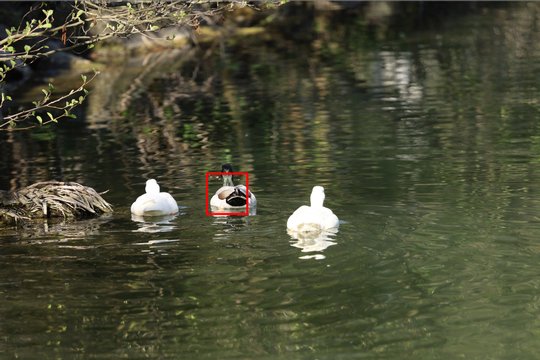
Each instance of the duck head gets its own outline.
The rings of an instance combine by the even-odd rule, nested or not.
[[[149,194],[155,194],[160,192],[160,188],[156,180],[154,179],[150,179],[146,181],[145,191]]]

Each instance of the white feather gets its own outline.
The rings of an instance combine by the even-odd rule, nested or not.
[[[236,191],[240,191],[245,194],[247,193],[245,185],[234,185],[232,179],[232,175],[223,175],[223,179],[224,183],[222,187],[218,189],[212,197],[210,201],[210,205],[215,209],[221,210],[234,209],[242,209],[246,205],[236,206],[227,203],[227,197]],[[250,213],[253,213],[257,205],[257,201],[255,195],[249,190],[248,198],[248,202]],[[226,163],[222,168],[222,172],[232,171],[232,167]]]
[[[329,209],[323,206],[325,197],[324,188],[321,186],[314,186],[310,198],[311,206],[304,205],[298,208],[288,219],[287,224],[287,228],[293,231],[304,232],[312,232],[338,228],[339,226],[339,220],[335,214]]]
[[[238,185],[236,186],[223,186],[219,189],[216,192],[212,197],[210,201],[211,206],[221,210],[228,209],[234,209],[243,208],[245,206],[233,206],[227,203],[226,200],[227,196],[234,192],[235,187],[241,189],[245,193],[247,188],[243,185]],[[249,209],[256,208],[257,202],[255,195],[249,190]]]
[[[178,205],[172,196],[166,192],[160,192],[160,188],[157,182],[153,179],[147,180],[145,189],[146,193],[138,197],[135,202],[131,206],[131,213],[135,215],[144,216],[157,216],[170,215],[178,213]]]

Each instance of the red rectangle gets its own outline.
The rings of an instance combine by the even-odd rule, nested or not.
[[[206,215],[209,216],[249,216],[249,176],[248,172],[206,172],[205,180],[206,186],[205,196],[206,210]],[[235,175],[239,176],[243,175],[245,177],[246,197],[246,207],[245,211],[239,212],[232,212],[228,211],[218,212],[213,212],[209,210],[209,176],[221,176],[225,174],[228,175],[236,176]]]

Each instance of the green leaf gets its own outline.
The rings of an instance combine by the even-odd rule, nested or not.
[[[45,95],[46,97],[50,95],[50,93],[45,89],[41,89],[41,90]]]
[[[29,45],[25,45],[24,47],[24,51],[27,53],[29,53],[31,49],[31,46]]]
[[[84,12],[83,10],[79,10],[76,15],[75,18],[80,18],[80,17]]]
[[[53,115],[49,112],[47,112],[48,117],[52,120],[50,121],[55,121],[55,119]]]
[[[90,49],[91,49],[96,45],[92,44],[89,44],[87,48]]]
[[[42,117],[38,115],[37,117],[36,115],[36,118],[41,126],[43,122],[43,121]]]

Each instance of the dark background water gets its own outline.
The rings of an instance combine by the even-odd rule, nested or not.
[[[113,215],[81,222],[48,222],[0,232],[0,343],[5,356],[27,358],[303,358],[307,359],[392,358],[536,358],[540,328],[540,248],[539,123],[540,35],[538,24],[540,7],[532,3],[462,6],[451,16],[436,17],[433,4],[414,14],[380,22],[352,12],[313,11],[301,31],[291,32],[284,26],[237,40],[223,40],[205,52],[173,50],[105,67],[77,121],[33,132],[1,134],[0,183],[5,190],[49,179],[77,181],[103,192],[116,209]],[[219,170],[222,162],[232,162],[238,171],[247,171],[259,204],[256,217],[211,218],[205,216],[205,172]],[[298,206],[307,203],[312,185],[325,186],[327,204],[343,222],[337,235],[316,239],[294,239],[286,233],[286,219]],[[128,208],[152,176],[179,201],[180,215],[154,223],[132,221]]]

